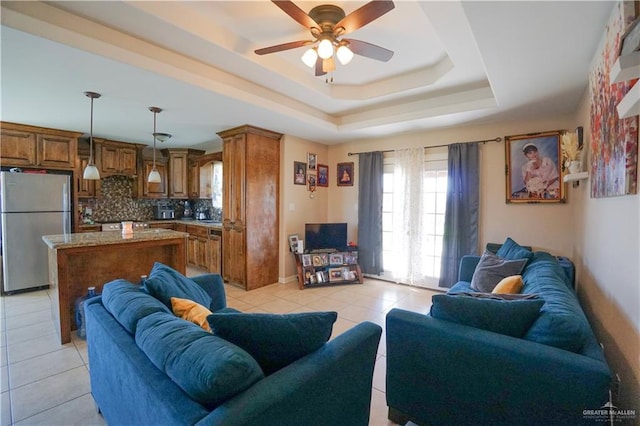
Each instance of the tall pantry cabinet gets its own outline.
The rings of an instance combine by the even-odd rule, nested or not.
[[[279,232],[279,180],[280,144],[281,134],[251,126],[246,125],[217,133],[223,139],[223,251],[223,276],[224,280],[251,290],[278,282]]]

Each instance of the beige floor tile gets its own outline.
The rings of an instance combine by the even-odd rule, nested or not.
[[[351,305],[353,306],[347,306],[337,309],[337,311],[340,317],[348,320],[356,322],[371,321],[377,323],[383,315],[383,314],[367,308]]]
[[[18,304],[11,304],[5,307],[5,315],[7,320],[13,316],[18,315],[22,315],[31,313],[35,312],[46,311],[51,312],[51,302],[48,298],[44,298],[32,301]]]
[[[11,367],[10,384],[11,390],[37,381],[84,365],[83,361],[75,347],[70,347],[64,349],[49,353],[12,364]]]
[[[86,394],[21,421],[16,423],[15,426],[34,426],[38,425],[47,426],[54,425],[77,426],[98,426],[107,425],[102,416],[98,413],[91,395]]]
[[[60,350],[66,347],[73,347],[72,343],[61,345],[58,335],[54,333],[37,338],[14,344],[9,344],[7,347],[7,354],[9,363],[11,364],[48,353]]]
[[[374,388],[372,390],[372,394],[370,416],[369,426],[391,426],[396,424],[387,419],[388,412],[388,408],[386,404],[386,397],[384,393]]]
[[[1,349],[0,347],[0,366],[4,366],[8,365],[8,360],[7,349],[6,347],[2,347]]]
[[[238,310],[242,312],[246,312],[247,310],[252,308],[253,306],[245,302],[238,300],[234,298],[227,298],[227,306]]]
[[[4,392],[0,394],[0,426],[11,426],[11,408],[10,397],[9,392]]]
[[[320,294],[316,292],[312,292],[307,290],[298,290],[296,291],[290,290],[283,293],[280,297],[285,300],[302,305],[306,305],[313,302],[325,297]]]
[[[5,309],[9,309],[15,306],[26,305],[39,302],[47,301],[51,300],[48,292],[44,290],[37,291],[4,296],[5,305]]]
[[[86,394],[90,393],[90,387],[88,370],[83,366],[60,373],[15,389],[11,389],[11,402],[14,423],[43,412],[71,400]]]
[[[301,305],[286,300],[280,299],[276,299],[256,306],[256,308],[264,310],[270,312],[280,314],[288,313],[300,308]]]
[[[6,318],[6,330],[37,324],[42,325],[46,324],[53,327],[51,308],[46,309],[22,314],[18,314]]]
[[[13,345],[19,343],[30,340],[40,338],[47,335],[55,334],[51,319],[50,321],[38,324],[34,324],[17,328],[8,329],[6,332],[7,346]]]
[[[257,306],[270,301],[277,299],[277,297],[269,293],[258,290],[253,290],[255,291],[250,291],[243,294],[234,295],[234,298],[242,302],[244,302],[254,306]]]
[[[373,379],[373,388],[378,390],[382,392],[386,392],[386,356],[378,356],[375,363]]]
[[[316,310],[321,311],[336,311],[341,308],[348,306],[348,303],[346,302],[333,299],[329,299],[328,297],[322,297],[322,298],[309,303],[306,305]]]

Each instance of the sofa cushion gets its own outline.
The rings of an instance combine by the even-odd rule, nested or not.
[[[530,260],[533,256],[533,252],[529,249],[522,246],[509,237],[505,241],[496,253],[496,255],[505,259],[511,260],[524,259]]]
[[[544,301],[540,299],[528,299],[520,298],[511,300],[497,295],[483,293],[471,294],[449,294],[433,295],[430,313],[432,317],[519,338],[525,335],[530,326],[536,319]]]
[[[170,313],[167,307],[157,299],[148,294],[141,286],[133,284],[123,279],[119,279],[109,282],[103,286],[102,301],[104,307],[130,334],[134,335],[136,330],[136,326],[139,320],[144,317],[155,312],[161,312]]]
[[[211,306],[212,299],[201,286],[172,268],[156,261],[148,277],[145,281],[144,286],[149,293],[161,301],[171,310],[171,297],[193,300],[203,306],[207,307]]]
[[[508,276],[520,274],[527,263],[527,259],[508,260],[504,259],[485,250],[474,272],[471,283],[471,289],[481,292],[491,292],[502,279]]]
[[[210,326],[207,321],[207,316],[212,313],[209,309],[191,300],[172,297],[171,301],[173,313],[177,316],[181,318],[194,323],[202,328],[206,331],[211,332]]]
[[[522,275],[513,275],[504,278],[496,285],[492,291],[492,293],[497,294],[515,294],[520,293],[523,286]]]
[[[318,349],[326,343],[331,336],[333,324],[337,318],[337,312],[310,312],[308,313],[282,314],[248,313],[243,314],[225,313],[215,313],[209,316],[208,320],[213,333],[241,347],[251,354],[258,362],[267,376],[300,358]]]
[[[523,274],[524,287],[522,293],[534,293],[541,294],[546,302],[538,318],[523,338],[529,340],[574,352],[580,352],[587,341],[596,339],[574,293],[570,290],[567,284],[567,276],[555,257],[545,252],[536,252]]]
[[[136,343],[156,367],[166,374],[193,399],[211,409],[237,394],[245,390],[264,377],[259,365],[246,351],[227,341],[211,334],[194,324],[176,317],[169,313],[154,313],[140,320],[137,329],[135,337]]]

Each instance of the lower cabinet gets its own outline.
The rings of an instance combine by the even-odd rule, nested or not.
[[[193,225],[187,225],[186,230],[189,234],[187,246],[187,265],[206,270],[211,273],[221,273],[221,238],[216,230],[208,227]]]

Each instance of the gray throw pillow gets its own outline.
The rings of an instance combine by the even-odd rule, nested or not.
[[[485,250],[474,272],[471,283],[471,288],[476,291],[490,293],[503,278],[513,275],[520,275],[526,264],[529,259],[506,260]]]

